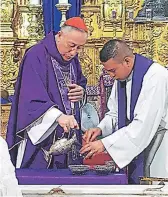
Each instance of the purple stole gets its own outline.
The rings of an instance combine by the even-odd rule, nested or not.
[[[131,91],[130,118],[129,116],[130,123],[133,119],[134,117],[134,111],[139,95],[141,91],[143,79],[150,66],[153,64],[153,61],[138,54],[136,54],[135,57],[135,61],[133,71],[132,84]],[[118,81],[118,127],[119,129],[127,125],[127,110],[126,91],[126,82],[124,82]],[[143,176],[144,157],[143,152],[139,155],[129,164],[128,169],[129,183],[130,183],[134,184],[139,183],[139,176]]]
[[[62,67],[55,59],[51,57],[51,59],[53,67],[57,82],[59,90],[61,97],[62,102],[67,115],[72,115],[72,110],[72,106],[70,101],[68,98],[68,91],[67,82],[63,75],[63,70],[70,73],[70,83],[77,83],[77,77],[75,74],[74,69],[72,63],[63,68]],[[81,140],[79,136],[79,133],[82,131],[76,130],[74,128],[73,132],[76,132],[77,137],[79,142],[79,144],[75,144],[72,146],[72,150],[67,154],[67,161],[66,159],[67,165],[74,164],[82,164],[82,158],[79,153],[79,151],[81,147]],[[78,110],[79,106],[78,102],[74,103],[75,114],[73,114],[73,115],[77,115],[76,110]],[[62,137],[63,135],[68,138],[72,137],[72,129],[69,134],[65,133],[62,133]],[[64,157],[65,159],[66,155],[63,155],[59,157],[56,158]],[[57,126],[56,132],[60,132]]]
[[[56,80],[57,80],[59,90],[61,95],[61,99],[65,109],[67,115],[71,115],[72,114],[71,103],[68,99],[68,89],[66,80],[65,80],[62,72],[61,67],[57,61],[53,58],[51,58],[54,70],[56,76]],[[67,71],[71,72],[70,73],[70,82],[73,83],[77,83],[76,81],[77,77],[75,75],[73,67],[71,63],[68,65],[67,66]]]

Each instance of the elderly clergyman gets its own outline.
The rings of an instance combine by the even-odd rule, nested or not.
[[[79,153],[80,145],[73,146],[73,150],[67,155],[58,155],[51,158],[48,163],[45,159],[44,150],[48,151],[53,143],[63,136],[63,132],[68,132],[72,129],[76,129],[76,133],[79,144],[81,144],[82,140],[80,128],[80,108],[85,95],[86,79],[83,75],[81,69],[77,54],[84,46],[87,40],[87,28],[82,18],[78,17],[74,17],[67,20],[62,27],[60,31],[56,33],[52,32],[48,34],[45,38],[27,50],[20,65],[18,77],[15,89],[15,95],[11,110],[8,127],[7,136],[7,140],[13,164],[18,168],[65,168],[70,164],[79,164],[82,162],[82,158]]]

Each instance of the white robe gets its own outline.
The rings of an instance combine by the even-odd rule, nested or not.
[[[10,196],[21,197],[22,195],[22,194],[19,188],[17,179],[16,178],[15,173],[15,169],[11,161],[9,153],[7,144],[5,140],[0,136],[0,196]]]
[[[40,119],[39,121],[32,125],[33,126],[29,129],[31,130],[27,130],[27,133],[31,141],[34,145],[36,145],[40,143],[48,137],[54,130],[57,126],[58,124],[56,120],[59,118],[62,113],[61,111],[56,108],[52,107],[54,108],[49,109]],[[16,168],[20,168],[23,158],[25,151],[27,141],[26,137],[24,140],[22,140],[20,144],[19,144],[17,157],[16,164]]]
[[[36,145],[40,143],[44,140],[54,131],[58,124],[57,120],[63,113],[58,109],[54,107],[46,111],[43,115],[39,120],[34,122],[29,130],[26,130],[27,133],[32,143],[32,144]],[[21,142],[18,146],[18,150],[16,162],[16,168],[20,168],[23,158],[25,151],[27,141],[26,137],[25,139],[21,141]],[[81,106],[86,102],[86,94],[84,94],[83,101],[82,99]],[[75,107],[74,106],[73,102],[72,104],[71,102],[71,108]]]
[[[150,168],[150,177],[157,177],[168,178],[168,71],[163,67],[157,63],[153,63],[145,75],[143,81],[142,87],[134,112],[134,119],[129,125],[122,128],[118,130],[117,129],[118,124],[117,121],[118,112],[117,95],[117,80],[112,89],[112,91],[108,103],[109,112],[105,116],[98,126],[98,127],[102,129],[102,135],[105,137],[101,140],[110,155],[114,160],[119,167],[122,168],[126,166],[138,155],[149,145],[152,139],[156,133],[159,126],[165,128],[166,130],[162,143],[157,151],[153,161]],[[127,106],[130,106],[131,88],[132,81],[132,77],[128,77],[126,85],[127,101]],[[130,120],[130,107],[127,107],[127,116]],[[111,134],[112,129],[117,130],[117,132]]]

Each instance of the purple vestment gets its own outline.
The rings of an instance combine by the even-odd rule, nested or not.
[[[128,117],[129,120],[132,121],[134,117],[134,111],[139,95],[141,91],[143,79],[150,66],[152,65],[153,61],[138,54],[136,54],[135,57],[135,61],[133,71],[131,94],[130,111],[130,117]],[[126,82],[122,82],[118,81],[118,127],[119,129],[127,125],[127,109],[126,92]],[[144,158],[143,151],[140,155],[129,164],[128,169],[129,183],[134,184],[139,183],[139,176],[143,176]]]
[[[85,88],[86,84],[86,79],[83,75],[81,69],[77,56],[68,62],[63,60],[56,46],[55,37],[54,33],[50,32],[45,38],[35,45],[26,51],[19,69],[18,77],[17,82],[15,88],[15,93],[10,115],[9,119],[7,135],[7,140],[10,151],[12,161],[15,166],[18,148],[17,144],[23,139],[26,134],[25,129],[27,128],[38,119],[43,116],[44,113],[53,106],[57,108],[65,114],[66,112],[64,105],[62,101],[61,96],[53,66],[51,58],[55,59],[57,62],[65,68],[71,63],[76,79],[77,84]],[[32,144],[28,136],[25,138],[29,139],[27,141],[25,152],[21,166],[21,168],[46,168],[48,164],[44,159],[44,156],[41,147],[48,151],[52,144],[55,131],[50,136],[45,139],[42,143],[35,145]],[[51,163],[50,168],[63,168],[67,167],[67,155],[61,155],[59,156],[54,156]],[[80,126],[80,112],[79,105],[75,103],[75,117]],[[62,136],[63,130],[60,126],[57,126],[57,131],[56,140]],[[77,131],[77,137],[80,143],[82,142],[81,135],[81,131]],[[70,157],[69,162],[79,163],[83,162],[81,158],[72,162]],[[71,157],[71,154],[68,155]]]

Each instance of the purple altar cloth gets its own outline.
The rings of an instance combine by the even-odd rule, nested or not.
[[[107,176],[100,176],[91,171],[89,173],[88,171],[86,175],[72,175],[69,169],[64,169],[54,170],[46,169],[39,170],[31,169],[16,169],[16,175],[18,179],[19,184],[22,185],[111,185],[128,184],[127,178],[126,174],[119,173],[106,175]]]

